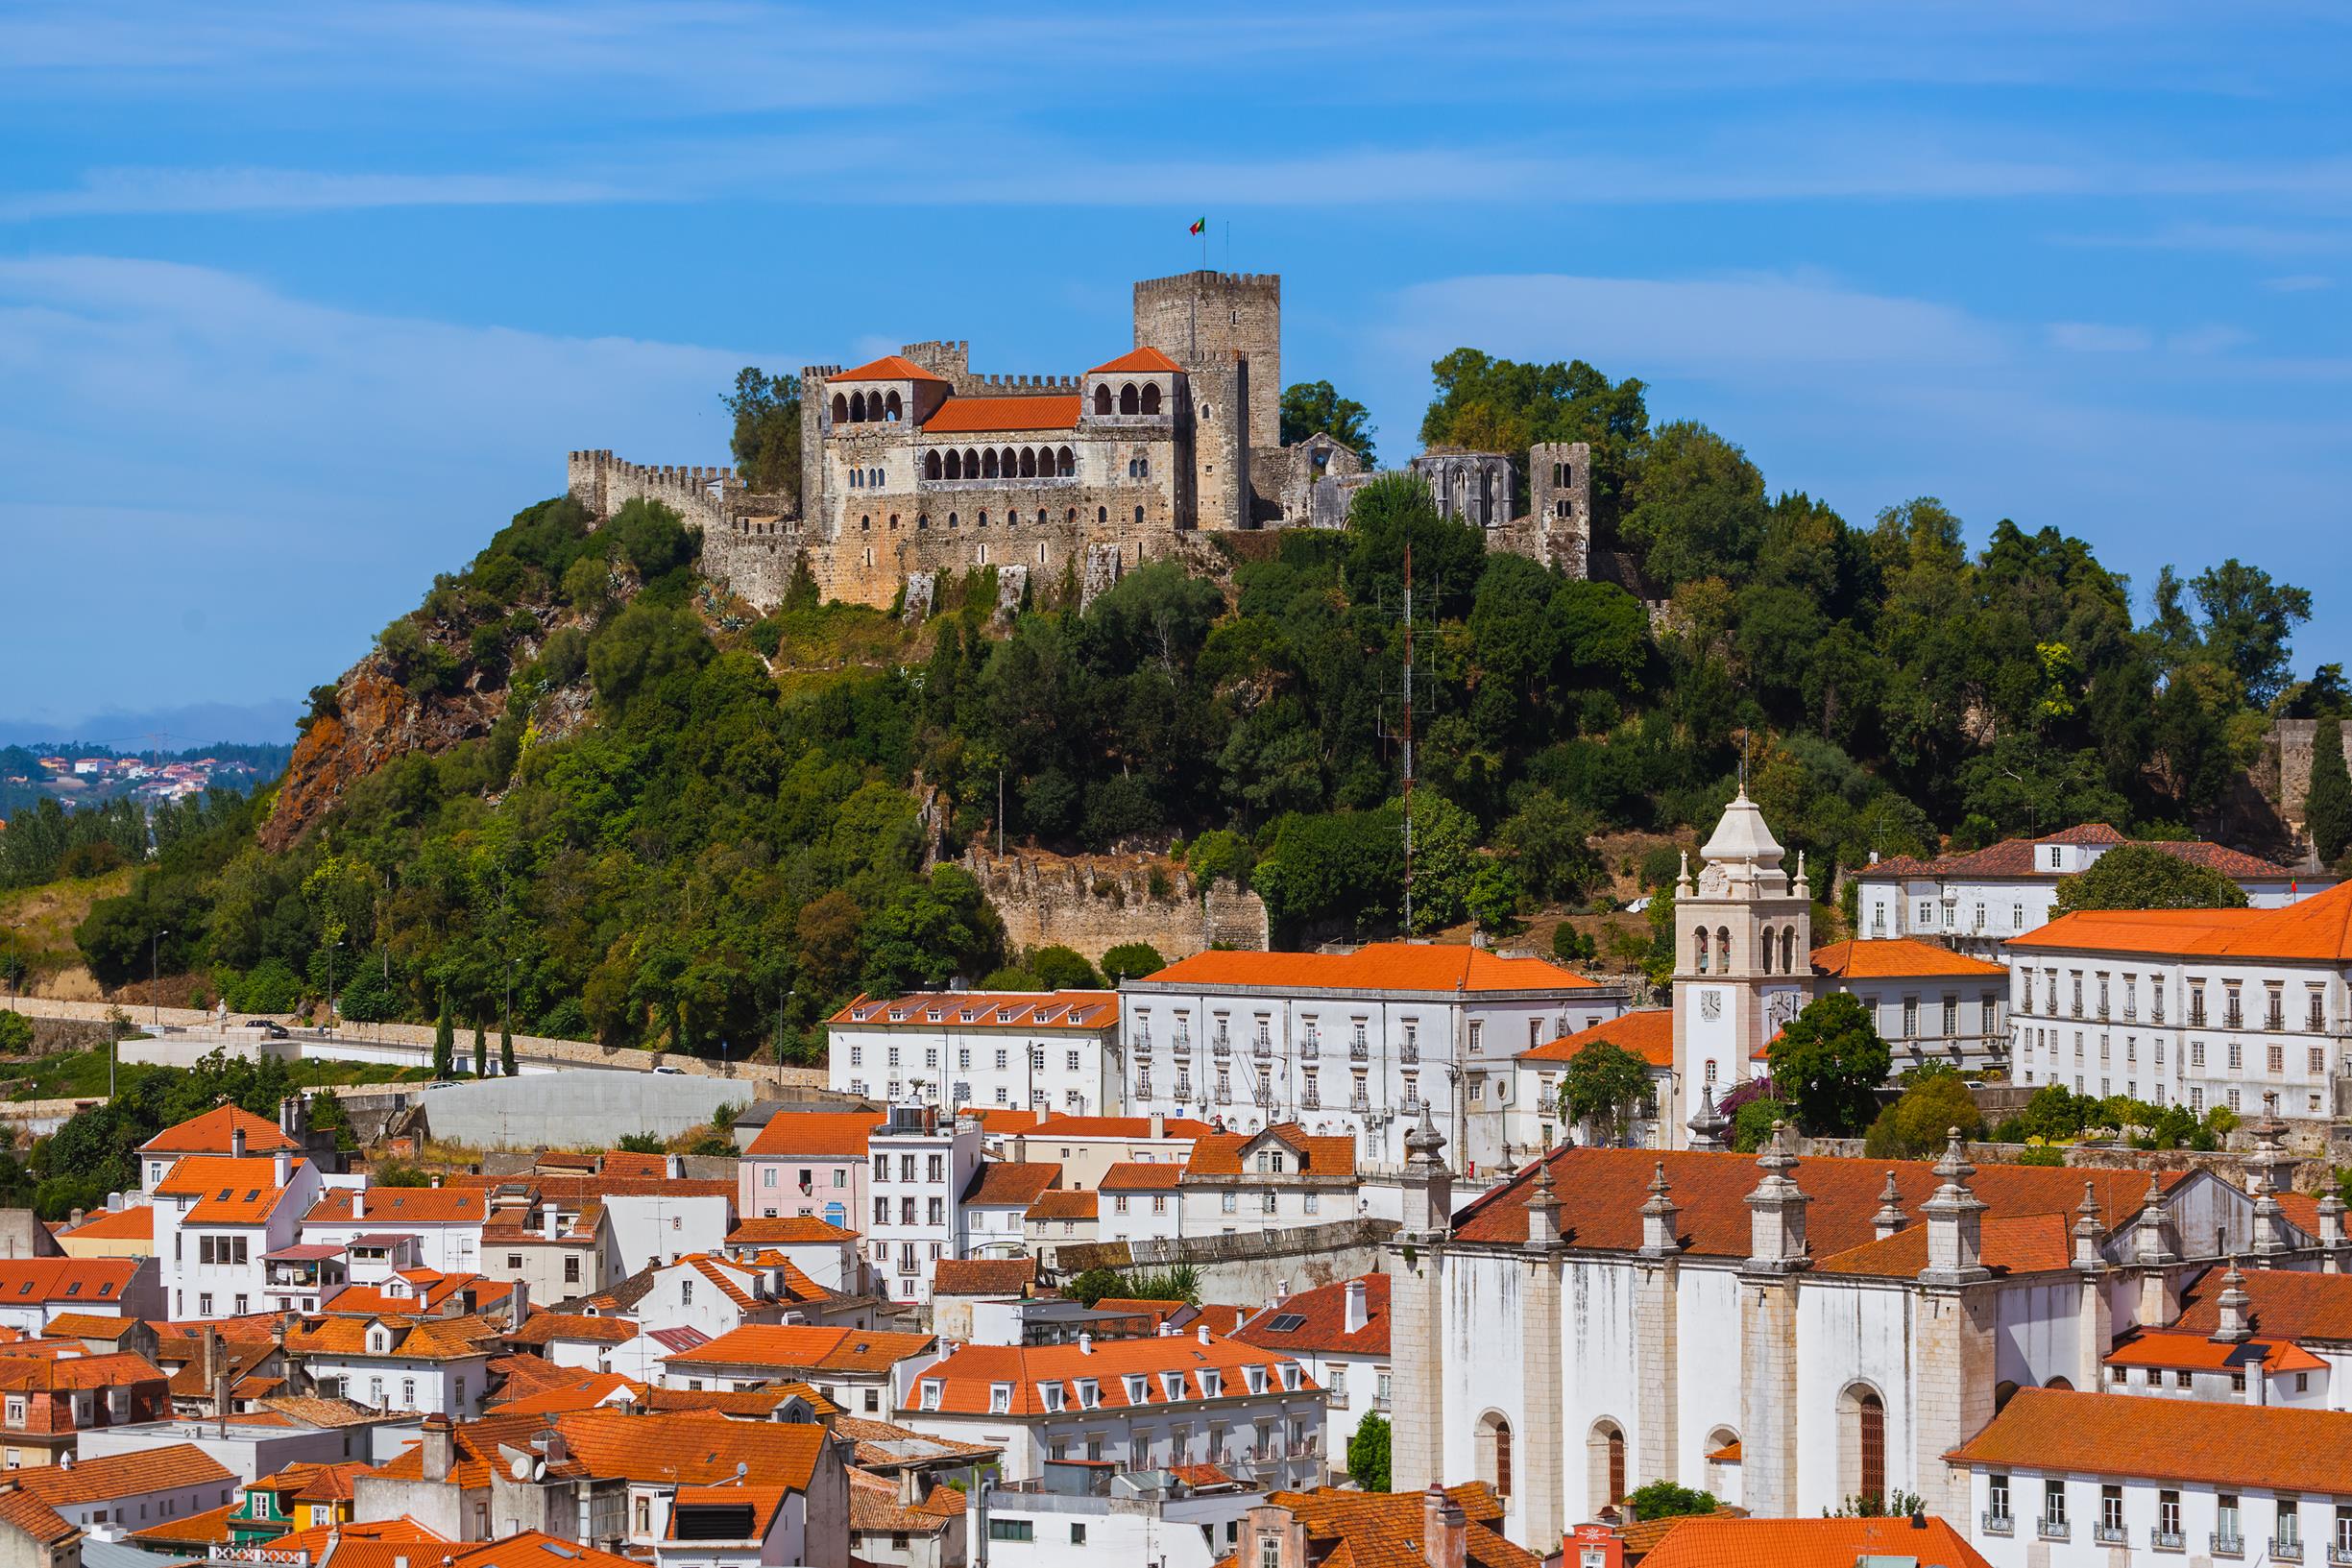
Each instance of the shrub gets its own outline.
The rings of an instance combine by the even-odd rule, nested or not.
[[[1911,1159],[1929,1156],[1945,1147],[1950,1128],[1957,1127],[1962,1137],[1973,1139],[1982,1135],[1983,1124],[1980,1113],[1965,1083],[1955,1073],[1945,1072],[1925,1076],[1905,1090],[1902,1097],[1879,1113],[1865,1137],[1864,1153],[1872,1159]]]

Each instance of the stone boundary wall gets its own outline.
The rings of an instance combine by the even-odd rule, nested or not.
[[[1122,942],[1148,942],[1171,962],[1217,945],[1264,952],[1270,943],[1267,910],[1258,895],[1225,880],[1202,894],[1185,868],[1159,856],[1140,854],[1065,856],[1014,849],[1000,856],[977,843],[968,847],[962,861],[1003,919],[1010,948],[1066,945],[1092,961]],[[1166,896],[1152,892],[1153,872],[1165,878]]]
[[[1249,1304],[1271,1302],[1285,1291],[1296,1293],[1381,1269],[1386,1244],[1402,1228],[1396,1220],[1356,1218],[1329,1224],[1253,1233],[1123,1242],[1069,1243],[1055,1249],[1054,1267],[1064,1279],[1095,1266],[1155,1271],[1184,1265],[1199,1271],[1200,1299]]]
[[[519,1066],[528,1063],[545,1067],[585,1067],[613,1071],[649,1073],[660,1067],[674,1068],[687,1074],[738,1081],[754,1091],[825,1087],[824,1070],[773,1064],[717,1063],[695,1057],[604,1047],[594,1043],[516,1034],[514,1044]],[[434,1031],[431,1025],[396,1024],[349,1024],[333,1038],[339,1042],[431,1047]],[[12,1005],[29,1018],[78,1019],[103,1024],[117,1008],[111,1003],[20,998]],[[193,1008],[119,1008],[133,1027],[146,1028],[157,1023],[175,1029],[210,1028],[217,1023],[216,1015]],[[471,1029],[458,1030],[457,1055],[461,1065],[471,1058]],[[290,1044],[303,1044],[307,1034],[291,1018],[277,1020],[296,1031]],[[239,1030],[227,1031],[232,1045]],[[253,1044],[262,1040],[255,1030]]]

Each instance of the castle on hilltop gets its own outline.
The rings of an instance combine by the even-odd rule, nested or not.
[[[853,369],[819,365],[802,371],[802,480],[799,500],[755,493],[731,468],[638,466],[602,449],[570,453],[568,490],[601,520],[636,496],[664,501],[703,533],[704,571],[763,609],[778,604],[802,560],[826,599],[926,607],[941,574],[996,567],[1002,602],[1016,603],[1030,573],[1075,572],[1089,598],[1129,567],[1179,554],[1187,535],[1278,526],[1344,526],[1354,491],[1370,478],[1358,453],[1326,435],[1281,443],[1280,277],[1199,271],[1134,284],[1132,349],[1076,376],[975,375],[965,341],[920,342]],[[1444,512],[1485,528],[1491,543],[1585,575],[1590,526],[1589,452],[1584,444],[1538,446],[1528,454],[1530,510],[1519,516],[1512,455],[1439,450],[1413,459]]]

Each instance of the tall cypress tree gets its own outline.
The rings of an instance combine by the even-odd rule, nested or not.
[[[488,1056],[485,1027],[482,1022],[477,1019],[474,1028],[473,1041],[474,1073],[477,1079],[486,1077],[488,1073]]]
[[[436,1079],[448,1079],[454,1072],[454,1032],[446,988],[442,991],[433,1045],[433,1069]]]
[[[499,1038],[499,1055],[501,1075],[512,1078],[517,1072],[514,1047],[510,1030],[503,1023]]]
[[[2307,829],[2319,861],[2331,867],[2352,843],[2352,773],[2347,773],[2341,720],[2334,716],[2320,719],[2316,731],[2306,808]]]

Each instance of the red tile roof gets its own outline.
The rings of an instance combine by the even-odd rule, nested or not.
[[[83,1224],[61,1230],[58,1235],[75,1240],[152,1241],[154,1234],[154,1215],[152,1205],[139,1203],[118,1210],[101,1210],[85,1218]]]
[[[300,1152],[302,1146],[283,1132],[277,1122],[231,1105],[222,1105],[161,1131],[139,1146],[142,1153],[230,1155],[233,1130],[242,1129],[245,1134],[245,1153],[268,1155],[280,1148]]]
[[[1094,1192],[1068,1190],[1053,1190],[1040,1194],[1026,1212],[1024,1218],[1031,1221],[1065,1221],[1093,1220],[1099,1216],[1098,1197]]]
[[[2271,1375],[2289,1371],[2326,1370],[2327,1362],[2290,1342],[2258,1338],[2237,1342],[2217,1341],[2201,1334],[2157,1329],[2143,1331],[2112,1351],[2105,1359],[2106,1365],[2241,1372],[2255,1364]]]
[[[277,1184],[275,1158],[191,1155],[180,1158],[154,1191],[157,1196],[194,1196],[197,1202],[181,1219],[181,1223],[257,1224],[267,1219],[285,1196]],[[298,1159],[291,1164],[298,1170],[303,1162]]]
[[[1905,938],[1851,939],[1813,949],[1809,959],[1816,974],[1850,979],[1894,978],[1921,977],[1970,977],[2001,979],[2008,976],[2005,966],[1967,956],[1937,944]]]
[[[1203,985],[1297,990],[1338,990],[1351,993],[1549,991],[1594,989],[1598,983],[1539,957],[1501,957],[1488,951],[1466,946],[1393,942],[1369,944],[1349,953],[1264,953],[1210,950],[1187,957],[1142,978],[1144,983],[1174,986]]]
[[[133,1497],[216,1484],[234,1484],[236,1476],[193,1443],[181,1443],[81,1459],[72,1465],[26,1467],[12,1474],[20,1487],[55,1508],[122,1497]]]
[[[1075,393],[1017,396],[952,396],[921,426],[926,435],[1064,430],[1074,430],[1079,424],[1081,399]]]
[[[2131,844],[2159,851],[2236,880],[2279,880],[2294,876],[2291,869],[2216,843],[2180,840],[2128,840],[2107,824],[2091,824],[2034,839],[2005,839],[1979,850],[1955,852],[1928,858],[1894,856],[1865,867],[1855,875],[1875,880],[1930,877],[1960,879],[2025,879],[2053,880],[2067,874],[2049,869],[2036,851],[2046,845],[2070,845],[2112,848]]]
[[[2012,938],[2009,945],[2020,950],[2085,950],[2203,957],[2267,958],[2336,963],[2352,961],[2352,882],[2345,882],[2286,906],[2270,909],[2182,909],[2083,911],[2064,914],[2033,931]]]
[[[1351,1176],[1354,1172],[1354,1143],[1351,1136],[1311,1136],[1295,1123],[1278,1123],[1255,1133],[1214,1133],[1196,1140],[1184,1170],[1185,1179],[1248,1175],[1256,1156],[1249,1151],[1267,1142],[1286,1146],[1292,1152],[1286,1176]]]
[[[451,1568],[644,1568],[639,1559],[619,1556],[534,1530],[455,1551],[445,1558]]]
[[[883,1373],[901,1361],[927,1353],[936,1341],[933,1335],[917,1333],[851,1329],[831,1326],[757,1324],[740,1326],[691,1351],[666,1358],[668,1365],[738,1364],[855,1373]]]
[[[933,1293],[1020,1296],[1027,1295],[1035,1279],[1035,1262],[1028,1258],[1010,1259],[942,1259],[934,1265]]]
[[[1406,1568],[1425,1562],[1423,1493],[1371,1493],[1324,1487],[1309,1492],[1277,1491],[1269,1496],[1268,1504],[1287,1508],[1308,1532],[1310,1557],[1327,1567],[1344,1562],[1349,1568]],[[1537,1568],[1541,1558],[1499,1534],[1505,1513],[1500,1503],[1485,1482],[1446,1487],[1444,1494],[1461,1508],[1467,1519],[1467,1559],[1471,1568]]]
[[[487,1191],[471,1187],[410,1188],[372,1186],[366,1191],[364,1214],[353,1216],[353,1191],[341,1188],[326,1192],[305,1218],[304,1224],[383,1223],[388,1225],[480,1223],[487,1218]]]
[[[1950,1456],[1955,1462],[2030,1470],[2150,1479],[2238,1488],[2352,1496],[2352,1412],[2242,1403],[2031,1388],[2021,1388],[1984,1429]]]
[[[115,1304],[146,1260],[128,1258],[36,1258],[0,1261],[0,1305],[56,1301],[92,1307]]]
[[[1182,367],[1158,349],[1148,346],[1141,346],[1090,370],[1089,374],[1182,374]]]
[[[2352,1275],[2293,1270],[2254,1268],[2243,1270],[2243,1287],[2249,1298],[2248,1326],[2266,1338],[2297,1341],[2316,1340],[2352,1342]],[[2210,1268],[2183,1292],[2180,1312],[2171,1328],[2206,1336],[2219,1328],[2219,1301],[2224,1271]]]
[[[733,1484],[740,1473],[743,1484],[805,1490],[830,1437],[821,1425],[736,1420],[720,1412],[698,1411],[642,1414],[598,1411],[553,1417],[574,1459],[591,1475],[701,1485]]]
[[[1744,1199],[1762,1176],[1752,1155],[1569,1146],[1549,1155],[1564,1234],[1576,1247],[1632,1250],[1640,1245],[1640,1212],[1656,1166],[1663,1165],[1686,1246],[1695,1256],[1746,1257],[1751,1244],[1751,1218]],[[1873,1223],[1887,1174],[1895,1174],[1900,1203],[1920,1232],[1921,1206],[1940,1183],[1928,1162],[1809,1157],[1798,1163],[1788,1174],[1808,1197],[1807,1233],[1811,1256],[1823,1260],[1876,1243]],[[2109,1230],[2136,1216],[2149,1180],[2146,1171],[1985,1165],[1971,1178],[1974,1193],[1988,1205],[1985,1228],[2031,1215],[2073,1215],[2089,1183]],[[1525,1206],[1536,1173],[1532,1161],[1503,1186],[1483,1195],[1457,1215],[1454,1235],[1463,1242],[1520,1244],[1527,1239]],[[2190,1178],[2185,1172],[2167,1172],[2156,1178],[2166,1191]]]
[[[1079,1116],[1055,1116],[1037,1123],[1027,1135],[1042,1139],[1067,1138],[1075,1140],[1087,1138],[1147,1140],[1152,1139],[1150,1117]],[[1217,1130],[1211,1123],[1183,1117],[1165,1117],[1162,1122],[1161,1138],[1178,1140],[1197,1138]]]
[[[1637,1010],[1530,1049],[1522,1054],[1521,1060],[1544,1062],[1564,1062],[1572,1059],[1590,1044],[1606,1042],[1639,1056],[1651,1067],[1668,1068],[1672,1067],[1672,1010],[1664,1008]]]
[[[1184,1168],[1174,1163],[1120,1162],[1109,1167],[1098,1184],[1098,1192],[1109,1193],[1176,1190],[1184,1174]]]
[[[725,1238],[728,1246],[771,1246],[818,1243],[854,1244],[860,1240],[858,1233],[812,1217],[744,1218]]]
[[[1018,1204],[1026,1207],[1034,1202],[1038,1195],[1059,1184],[1062,1170],[1058,1163],[984,1161],[977,1170],[962,1197],[963,1204],[1006,1205]]]
[[[534,1311],[509,1339],[516,1345],[543,1345],[561,1340],[614,1344],[625,1342],[637,1337],[639,1326],[634,1319],[614,1316]]]
[[[867,1154],[870,1133],[885,1120],[878,1113],[788,1112],[771,1117],[748,1147],[747,1154],[813,1158],[862,1158]]]
[[[1095,1340],[1090,1349],[1077,1344],[1028,1346],[968,1344],[919,1370],[911,1381],[918,1403],[925,1384],[935,1381],[942,1386],[936,1410],[944,1413],[989,1414],[993,1386],[1010,1384],[1009,1414],[1022,1417],[1048,1413],[1039,1391],[1040,1384],[1060,1384],[1065,1411],[1079,1410],[1079,1380],[1095,1380],[1101,1408],[1114,1410],[1169,1404],[1162,1374],[1178,1374],[1183,1380],[1179,1401],[1208,1398],[1200,1374],[1213,1370],[1221,1376],[1221,1396],[1229,1398],[1246,1390],[1244,1367],[1266,1367],[1269,1389],[1280,1388],[1277,1367],[1293,1363],[1291,1357],[1213,1334],[1205,1346],[1193,1333]],[[1125,1379],[1133,1374],[1146,1378],[1142,1401],[1130,1400]],[[1301,1388],[1316,1387],[1300,1370]]]
[[[900,1535],[934,1534],[946,1531],[953,1521],[962,1517],[966,1506],[963,1493],[942,1483],[935,1484],[912,1505],[901,1505],[897,1482],[855,1468],[850,1470],[849,1521],[853,1532]]]
[[[881,357],[850,370],[837,373],[827,378],[830,383],[858,381],[897,380],[922,381],[945,384],[946,379],[898,353]]]
[[[1918,1568],[1992,1568],[1989,1562],[1949,1523],[1936,1517],[1780,1519],[1740,1518],[1711,1515],[1678,1519],[1642,1558],[1643,1568],[1854,1568],[1860,1562],[1916,1564]]]
[[[1014,1029],[1059,1028],[1103,1029],[1117,1025],[1118,992],[1100,990],[1064,990],[1050,992],[954,992],[908,994],[891,999],[861,995],[828,1020],[833,1025],[861,1024]]]
[[[0,1494],[0,1522],[22,1532],[37,1543],[49,1545],[77,1539],[84,1532],[69,1523],[39,1498],[18,1488]]]
[[[1390,1276],[1377,1272],[1290,1295],[1260,1312],[1235,1332],[1236,1339],[1266,1348],[1290,1352],[1387,1355],[1390,1350]],[[1352,1283],[1364,1287],[1367,1315],[1365,1325],[1351,1332],[1346,1328],[1346,1295]],[[1295,1316],[1303,1320],[1295,1326],[1275,1328]]]

